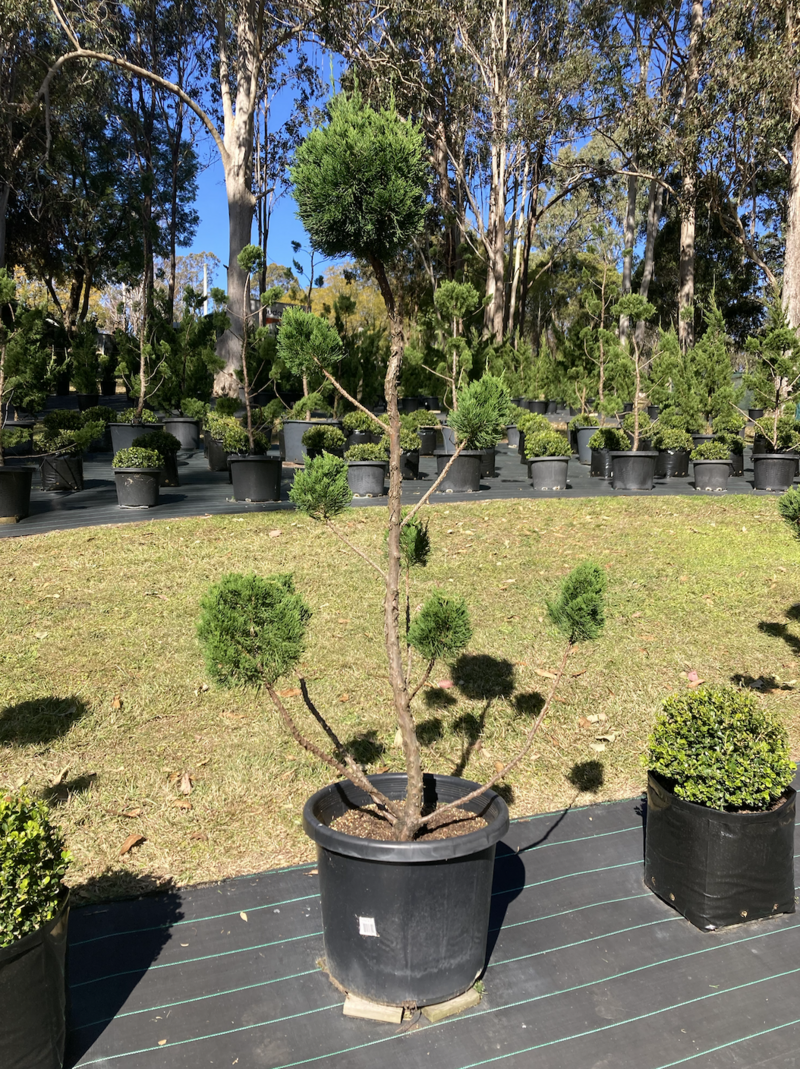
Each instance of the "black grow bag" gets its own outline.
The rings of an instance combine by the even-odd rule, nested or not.
[[[205,442],[206,440],[208,469],[211,471],[227,471],[229,454],[224,448],[221,440],[217,439],[206,433]]]
[[[612,451],[609,449],[591,449],[591,456],[590,475],[596,477],[606,480],[612,479]]]
[[[12,467],[7,465],[0,468],[0,523],[14,523],[29,516],[32,479],[35,471],[34,467]]]
[[[42,458],[41,467],[41,477],[42,489],[46,491],[60,491],[67,490],[78,491],[83,489],[84,485],[83,459],[81,455],[75,456],[64,455],[66,456],[46,456]]]
[[[687,477],[690,457],[690,451],[686,449],[667,449],[659,451],[655,471],[656,477],[674,478]]]
[[[65,1040],[66,983],[65,978],[68,916],[68,898],[65,894],[64,902],[56,915],[47,925],[0,950],[0,1066],[4,1069],[62,1069]]]
[[[324,788],[309,799],[303,811],[303,829],[316,843],[326,963],[332,977],[349,992],[380,1003],[425,1005],[445,1001],[469,989],[484,968],[496,843],[506,833],[509,821],[506,803],[490,789],[465,807],[484,816],[487,826],[460,836],[432,842],[400,842],[363,839],[332,830],[328,825],[351,806],[370,804],[370,796],[347,780]],[[456,777],[424,775],[425,804],[453,802],[479,785]],[[391,773],[369,778],[391,800],[405,797],[406,775]]]
[[[700,929],[709,930],[795,911],[794,864],[795,791],[790,787],[777,809],[756,813],[733,813],[708,808],[676,797],[662,778],[651,772],[648,776],[644,881],[646,886]]]

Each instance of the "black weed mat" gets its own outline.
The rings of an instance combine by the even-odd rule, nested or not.
[[[25,535],[80,527],[210,515],[270,512],[293,509],[288,496],[296,468],[284,464],[280,502],[259,504],[233,500],[228,473],[209,471],[201,451],[191,456],[179,456],[180,487],[162,488],[158,505],[154,508],[126,509],[118,507],[110,454],[92,454],[85,459],[85,489],[78,492],[45,492],[38,488],[38,476],[34,477],[30,516],[18,523],[0,525],[0,537]],[[561,491],[534,492],[517,452],[502,444],[498,449],[495,476],[482,480],[480,492],[472,493],[434,493],[432,503],[547,498],[585,498],[675,496],[726,496],[695,490],[692,478],[657,479],[653,490],[638,492],[616,491],[607,482],[590,476],[588,467],[579,463],[577,457],[570,459],[567,490]],[[418,501],[437,477],[434,458],[422,457],[420,463],[420,479],[404,481],[403,499],[408,505]],[[753,490],[752,460],[748,449],[745,455],[745,476],[730,479],[727,494],[764,494]],[[386,505],[386,496],[372,499],[353,499],[354,506]]]
[[[342,998],[315,964],[323,953],[316,875],[311,864],[130,901],[76,909],[70,920],[71,1014],[67,1066],[118,1066],[122,1069],[285,1069],[307,1065],[338,1069],[476,1069],[480,1066],[553,1069],[755,1069],[800,1068],[800,914],[710,933],[700,932],[644,888],[642,878],[644,806],[639,799],[535,816],[515,822],[498,848],[483,1001],[475,1009],[436,1024],[387,1025],[343,1017]]]

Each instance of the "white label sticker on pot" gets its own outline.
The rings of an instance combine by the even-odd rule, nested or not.
[[[359,933],[363,936],[377,936],[375,921],[373,917],[363,917],[361,916],[358,918],[359,922]]]

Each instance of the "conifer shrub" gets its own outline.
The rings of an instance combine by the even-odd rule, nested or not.
[[[738,410],[732,409],[715,417],[712,422],[712,430],[714,434],[728,433],[737,434],[746,426],[746,419]]]
[[[596,415],[588,414],[579,414],[572,419],[568,426],[571,431],[575,431],[580,428],[593,427],[599,427],[600,423],[599,419]]]
[[[120,412],[115,421],[121,423],[133,424],[138,422],[143,423],[154,423],[158,422],[158,418],[152,410],[144,408],[138,418],[136,408],[130,408]]]
[[[233,417],[240,408],[240,402],[238,398],[227,396],[222,396],[217,398],[214,406],[213,413],[219,417]]]
[[[356,410],[346,414],[342,420],[342,428],[346,436],[355,432],[374,433],[378,429],[374,419],[366,413]]]
[[[72,410],[53,410],[45,415],[43,422],[45,433],[55,435],[62,431],[70,431],[79,430],[83,424],[82,415],[80,412]]]
[[[449,414],[448,422],[455,432],[457,443],[464,442],[467,449],[484,449],[493,447],[504,437],[511,411],[510,393],[502,379],[487,373],[459,391],[457,409]]]
[[[639,437],[649,438],[653,428],[653,424],[646,412],[639,411]],[[631,412],[625,414],[622,423],[622,429],[630,434],[634,434],[635,420],[635,414]]]
[[[607,576],[599,566],[591,562],[582,562],[563,580],[559,596],[555,601],[547,602],[548,616],[570,643],[574,644],[599,637],[605,623],[605,598],[607,586]]]
[[[778,510],[781,517],[791,529],[794,536],[800,540],[800,488],[792,487],[779,497],[778,502]]]
[[[302,471],[298,469],[288,496],[300,512],[322,522],[328,522],[338,516],[350,505],[353,496],[347,480],[347,465],[345,461],[331,453],[324,452],[316,457],[309,457]]]
[[[693,691],[670,696],[666,699],[649,740],[644,762],[648,769],[661,775],[669,782],[676,795],[688,801],[719,810],[766,810],[782,796],[794,776],[795,766],[790,757],[786,730],[774,714],[763,708],[753,693],[728,687],[701,687]]]
[[[412,619],[407,634],[408,643],[427,661],[451,660],[468,645],[473,634],[466,602],[463,598],[446,595],[437,590],[427,596],[422,606]]]
[[[51,922],[64,899],[63,881],[71,856],[60,832],[51,822],[48,807],[43,801],[34,798],[23,788],[15,794],[0,792],[0,950]]]
[[[108,406],[98,405],[89,408],[80,413],[82,424],[101,422],[104,425],[115,420],[115,413]]]
[[[715,441],[725,445],[729,453],[740,455],[743,454],[745,443],[739,434],[731,433],[723,433],[717,434]]]
[[[684,430],[677,428],[661,427],[656,424],[651,440],[655,448],[662,450],[693,450],[693,440],[690,434]]]
[[[132,441],[132,446],[155,451],[164,459],[169,455],[176,455],[181,447],[180,441],[171,432],[157,431],[139,436]]]

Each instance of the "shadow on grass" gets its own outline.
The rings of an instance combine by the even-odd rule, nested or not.
[[[515,682],[513,665],[510,661],[483,654],[472,655],[464,654],[453,665],[452,674],[458,688],[467,699],[482,700],[498,697],[510,697],[514,690]]]
[[[345,743],[345,748],[359,765],[371,764],[381,758],[386,753],[386,746],[378,740],[377,733],[373,728],[365,732],[353,737]]]
[[[566,775],[567,781],[578,790],[585,793],[597,793],[604,783],[604,764],[596,759],[575,763]]]
[[[72,889],[73,907],[69,923],[69,1013],[65,1069],[71,1069],[89,1050],[126,1002],[135,988],[172,938],[171,931],[174,924],[183,919],[181,895],[176,885],[149,874],[136,874],[122,868],[110,870]],[[98,904],[75,908],[76,904],[85,899],[106,899]],[[133,901],[107,901],[112,896],[136,896]]]
[[[796,655],[800,655],[800,638],[789,630],[787,625],[783,623],[760,621],[757,628],[763,633],[771,637],[782,639]],[[787,615],[796,609],[800,609],[800,606],[792,606]]]
[[[427,689],[423,692],[425,705],[429,708],[437,709],[450,707],[457,704],[457,698],[444,688],[436,687],[432,687]]]
[[[81,794],[92,789],[97,777],[97,773],[88,773],[54,785],[43,790],[40,794],[50,806],[55,807],[65,804],[72,795]]]
[[[90,711],[82,699],[74,695],[67,697],[47,696],[0,708],[0,744],[23,745],[41,745],[63,737],[75,723],[84,717]]]
[[[444,734],[442,720],[438,717],[433,717],[416,724],[416,730],[417,738],[422,745],[430,745],[434,742],[442,738]]]
[[[763,675],[759,677],[753,677],[746,674],[736,673],[730,677],[733,683],[737,686],[753,690],[762,693],[781,690],[784,691],[790,691],[794,689],[792,685],[781,682],[776,679],[774,675]]]
[[[793,621],[800,622],[800,603],[797,603],[791,606],[790,606],[786,613],[787,618]]]

